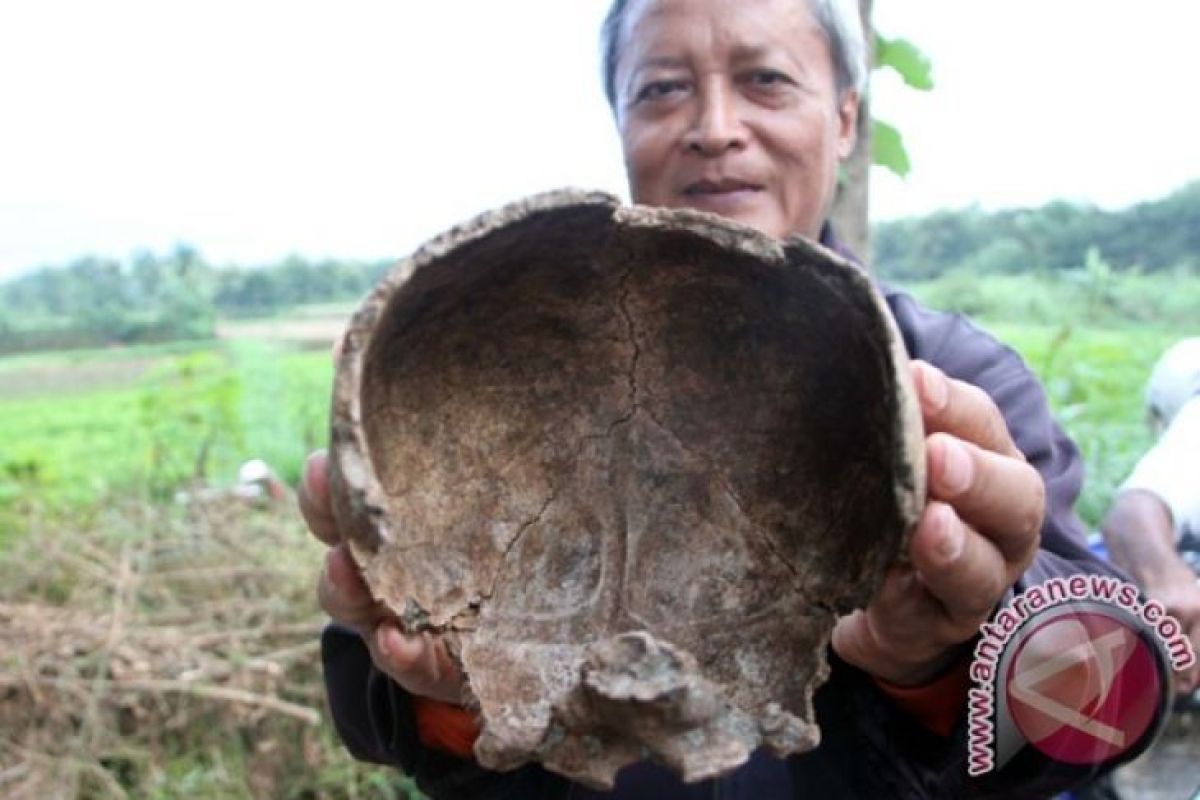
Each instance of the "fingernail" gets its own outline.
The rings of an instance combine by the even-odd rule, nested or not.
[[[325,555],[325,571],[330,580],[331,585],[340,590],[339,584],[343,583],[346,577],[346,561],[344,547],[339,545],[328,549]]]
[[[930,410],[939,411],[945,407],[948,401],[948,388],[945,377],[937,369],[923,364],[919,371],[925,401]]]
[[[393,650],[391,646],[389,632],[389,624],[385,622],[379,624],[376,629],[376,643],[379,650],[383,655],[389,658],[393,657]]]
[[[952,562],[960,556],[964,543],[964,537],[961,529],[950,519],[947,508],[937,515],[937,523],[940,528],[936,546],[939,555],[945,562]]]
[[[945,439],[943,446],[943,454],[941,474],[941,483],[944,491],[952,495],[956,495],[966,491],[970,486],[972,479],[972,465],[970,457],[962,445],[950,439]]]
[[[323,449],[312,452],[308,455],[305,461],[302,480],[308,493],[314,496],[323,496],[324,482],[319,480],[319,470],[317,465],[326,461],[327,457],[327,451]]]

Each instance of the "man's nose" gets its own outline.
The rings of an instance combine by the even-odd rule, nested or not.
[[[694,119],[685,139],[687,150],[708,156],[719,156],[731,150],[741,149],[745,144],[745,132],[739,116],[735,95],[728,87],[715,83],[706,86],[698,93]]]

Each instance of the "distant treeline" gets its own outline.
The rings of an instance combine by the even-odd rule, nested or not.
[[[41,269],[0,285],[0,352],[88,347],[112,344],[212,338],[217,317],[265,316],[296,305],[353,300],[363,295],[383,274],[391,262],[309,261],[294,256],[276,264],[255,268],[214,268],[191,247],[181,246],[165,256],[142,252],[125,261],[92,257],[81,258],[64,267]]]
[[[44,268],[0,285],[0,353],[113,344],[213,337],[217,317],[265,316],[300,304],[350,301],[362,296],[383,274],[391,262],[311,261],[296,257],[258,268],[212,267],[194,249],[182,245],[164,256],[145,252],[123,261],[88,256],[65,266]],[[1058,201],[1037,209],[984,212],[978,209],[939,212],[932,215],[880,224],[874,229],[874,267],[883,278],[899,283],[924,281],[950,273],[967,275],[1058,274],[1101,267],[1117,272],[1200,274],[1200,181],[1161,199],[1113,212]]]
[[[983,274],[1007,274],[1060,271],[1084,267],[1089,250],[1094,250],[1116,270],[1137,270],[1150,273],[1174,270],[1200,275],[1200,180],[1164,198],[1112,212],[1058,201],[1036,209],[1010,210],[987,213],[977,209],[938,212],[931,215],[878,224],[873,231],[874,266],[882,277],[900,282],[935,278],[953,270]]]

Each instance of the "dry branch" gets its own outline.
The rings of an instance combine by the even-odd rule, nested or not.
[[[254,510],[240,506],[190,515],[178,510],[138,508],[130,514],[128,531],[49,526],[0,555],[0,731],[0,795],[7,797],[76,796],[85,783],[104,796],[139,794],[111,769],[102,754],[135,752],[137,764],[152,763],[170,737],[226,739],[230,730],[263,731],[291,725],[290,740],[322,722],[318,635],[325,618],[317,610],[312,588],[321,559],[321,547],[311,540],[289,508]],[[178,698],[193,698],[201,703],[178,703]]]
[[[98,680],[87,684],[80,681],[60,678],[35,678],[23,680],[0,674],[0,688],[24,688],[31,682],[42,687],[67,691],[78,696],[103,695],[120,692],[148,693],[152,694],[181,693],[263,709],[295,718],[314,726],[320,722],[320,712],[310,707],[282,700],[276,697],[233,688],[195,683],[183,680],[156,680],[152,679],[117,681]]]

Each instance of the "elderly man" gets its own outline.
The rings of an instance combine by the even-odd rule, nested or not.
[[[839,621],[832,639],[832,676],[814,699],[823,743],[810,753],[781,760],[760,753],[732,776],[687,787],[652,763],[623,771],[613,794],[597,795],[533,764],[509,774],[489,773],[470,761],[475,721],[452,704],[460,697],[461,678],[436,636],[406,634],[374,604],[340,542],[329,512],[324,456],[311,459],[300,501],[313,533],[332,546],[320,584],[321,603],[335,620],[322,643],[331,703],[341,736],[357,757],[402,767],[434,797],[584,798],[701,797],[773,798],[843,796],[896,797],[955,796],[967,791],[963,726],[969,656],[980,626],[1016,589],[1060,575],[1105,571],[1083,545],[1083,533],[1072,509],[1083,473],[1077,450],[1053,422],[1038,382],[1015,354],[962,318],[927,311],[902,292],[885,293],[910,353],[926,431],[930,485],[927,506],[910,540],[907,564],[896,566],[869,607]],[[851,153],[866,71],[863,34],[855,3],[835,0],[616,0],[603,27],[604,81],[622,143],[631,196],[635,203],[700,209],[730,218],[776,237],[805,236],[839,249],[826,220],[836,191],[839,162]],[[1093,764],[999,776],[989,790],[1036,795],[1092,774]]]

